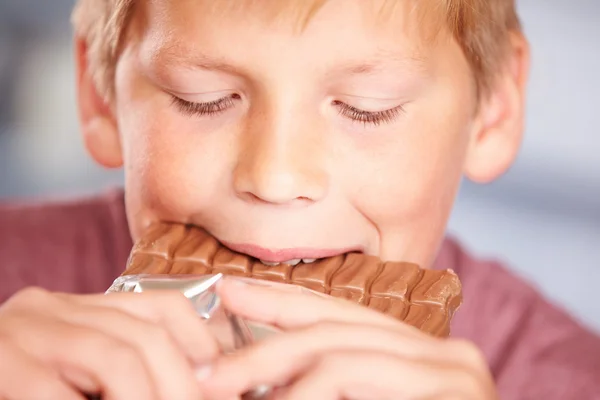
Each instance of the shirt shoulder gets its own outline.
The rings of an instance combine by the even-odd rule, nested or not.
[[[116,276],[123,270],[131,244],[125,215],[123,193],[118,189],[98,195],[61,201],[12,202],[0,204],[0,274],[2,281],[0,288],[0,303],[22,288],[29,286],[39,286],[49,290],[82,293],[104,291]]]
[[[478,259],[469,254],[454,239],[448,239],[441,248],[437,266],[456,270],[463,284],[464,301],[453,322],[453,336],[464,338],[473,342],[482,350],[492,370],[502,399],[578,399],[585,400],[600,399],[600,337],[585,327],[562,309],[547,299],[533,286],[496,261]]]

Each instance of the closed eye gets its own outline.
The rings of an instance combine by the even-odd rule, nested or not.
[[[225,97],[209,102],[191,102],[176,96],[172,96],[172,104],[183,114],[189,116],[213,116],[221,113],[229,109],[234,106],[236,101],[241,99],[240,95],[234,93]],[[338,110],[341,115],[353,121],[377,126],[383,123],[391,123],[400,115],[405,111],[402,105],[390,109],[379,111],[368,111],[362,110],[337,100],[331,102]]]
[[[405,111],[402,105],[390,109],[379,111],[368,111],[362,110],[335,99],[331,104],[338,108],[339,114],[353,121],[359,122],[365,125],[373,125],[377,126],[383,123],[391,123]]]
[[[225,97],[209,102],[191,102],[180,98],[176,96],[172,96],[172,104],[183,114],[189,116],[211,116],[219,114],[234,106],[236,101],[241,99],[240,95],[234,93]]]

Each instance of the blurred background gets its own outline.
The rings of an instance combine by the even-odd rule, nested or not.
[[[464,183],[448,229],[476,254],[505,261],[519,274],[537,285],[546,295],[571,312],[589,326],[600,331],[600,156],[600,131],[598,117],[600,109],[600,0],[518,0],[520,12],[533,49],[533,67],[531,76],[527,130],[523,150],[517,163],[507,175],[494,184],[483,186]],[[122,183],[121,171],[107,171],[93,165],[83,150],[77,128],[69,15],[73,0],[0,0],[0,168],[0,199],[20,197],[59,196],[97,191]]]

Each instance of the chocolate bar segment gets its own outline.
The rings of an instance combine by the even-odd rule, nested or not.
[[[146,234],[133,248],[124,275],[145,274],[211,274],[218,273],[299,285],[315,291],[350,300],[392,316],[434,336],[444,337],[449,335],[451,318],[462,302],[461,283],[453,271],[424,270],[412,263],[390,262],[383,263],[376,257],[355,253],[350,253],[316,261],[309,264],[267,266],[249,256],[231,251],[202,229],[178,224],[159,224],[151,227]]]

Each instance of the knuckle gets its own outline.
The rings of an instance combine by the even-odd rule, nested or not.
[[[482,382],[478,374],[474,374],[471,370],[460,369],[455,371],[453,379],[457,387],[461,387],[461,393],[465,395],[461,398],[470,398],[476,394],[475,398],[480,398],[479,395],[484,392]]]
[[[140,368],[142,364],[140,356],[136,350],[130,347],[123,345],[116,345],[113,349],[113,359],[117,361],[116,363],[119,367],[121,371],[132,371]]]
[[[164,328],[158,325],[148,324],[143,333],[145,340],[149,343],[147,344],[154,347],[157,346],[170,346],[172,342],[171,336],[169,334]]]
[[[60,347],[64,349],[71,348],[73,354],[78,354],[83,358],[101,361],[103,357],[108,355],[110,347],[106,342],[106,339],[101,338],[100,335],[80,332],[79,330],[74,331],[65,329],[61,329],[64,333],[60,332],[59,336],[62,340]]]
[[[463,362],[472,368],[476,370],[487,369],[487,362],[483,353],[477,346],[470,342],[465,340],[456,340],[452,342],[453,352],[458,355]]]
[[[6,304],[9,305],[29,307],[30,306],[38,306],[41,304],[46,304],[52,296],[47,290],[37,287],[28,287],[17,292],[13,297],[8,300]]]
[[[101,367],[115,376],[130,376],[133,374],[139,373],[145,367],[140,354],[133,348],[121,342],[116,341],[112,342],[105,347],[103,352],[104,356],[103,362],[100,363]]]

